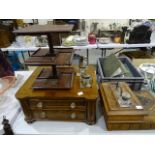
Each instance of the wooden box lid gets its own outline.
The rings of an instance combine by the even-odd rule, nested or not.
[[[121,87],[126,90],[125,91],[129,92],[132,97],[131,101],[132,101],[133,106],[128,108],[120,107],[120,106],[114,92],[114,86],[113,84],[108,82],[109,83],[104,83],[100,84],[100,92],[101,98],[106,114],[110,116],[115,115],[115,116],[126,115],[147,115],[147,112],[143,109],[137,109],[136,106],[142,106],[140,101],[131,90],[126,83],[122,82],[121,83],[120,87]]]

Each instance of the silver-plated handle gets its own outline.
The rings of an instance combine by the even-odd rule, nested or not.
[[[45,112],[41,112],[41,115],[40,113],[41,118],[45,118],[46,117],[46,113]]]
[[[70,117],[72,118],[70,119],[75,119],[76,117],[76,113],[72,113]]]
[[[37,105],[37,108],[42,108],[43,107],[43,103],[41,102],[40,101]]]
[[[73,110],[76,106],[76,103],[74,102],[73,101],[70,105],[70,106]]]

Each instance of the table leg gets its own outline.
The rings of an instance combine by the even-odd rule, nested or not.
[[[23,59],[24,65],[25,63],[25,58],[22,50],[21,53]]]
[[[106,52],[107,52],[105,48],[104,50],[104,57],[106,57]]]
[[[30,53],[29,49],[28,52],[29,58],[31,56]]]
[[[103,49],[101,49],[101,57],[103,57]]]
[[[87,65],[89,65],[89,50],[88,48],[86,52],[87,58]]]
[[[96,123],[96,104],[97,100],[88,100],[88,102],[86,106],[87,106],[87,110],[86,119],[87,124],[92,125]]]
[[[106,49],[101,49],[101,57],[106,57]]]
[[[21,51],[21,53],[23,60],[23,64],[24,70],[27,70],[28,68],[25,64],[25,59],[23,51]]]

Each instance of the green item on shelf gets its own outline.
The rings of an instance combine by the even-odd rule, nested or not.
[[[119,59],[113,54],[112,54],[108,56],[101,65],[102,65],[103,70],[106,77],[119,77],[123,75],[125,76],[129,76],[127,77],[131,76],[131,73],[129,71]]]
[[[74,46],[75,45],[74,41],[74,37],[75,36],[71,35],[65,39],[63,43],[64,46]]]

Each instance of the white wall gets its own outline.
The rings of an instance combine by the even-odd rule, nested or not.
[[[109,29],[109,25],[115,23],[119,26],[128,26],[129,22],[129,19],[85,19],[86,23],[86,33],[89,33],[90,31],[90,27],[93,22],[98,22],[98,28],[103,29]],[[53,21],[53,19],[39,19],[38,21],[40,25],[43,25],[48,23],[48,21]],[[31,19],[26,19],[23,21],[28,22],[26,21],[31,21]]]
[[[39,19],[38,22],[40,25],[43,25],[48,23],[48,21],[53,21],[53,19]]]
[[[48,21],[53,21],[53,19],[38,19],[38,21],[40,25],[44,25],[47,24]],[[24,19],[22,20],[26,23],[33,23],[33,20],[31,19]]]

